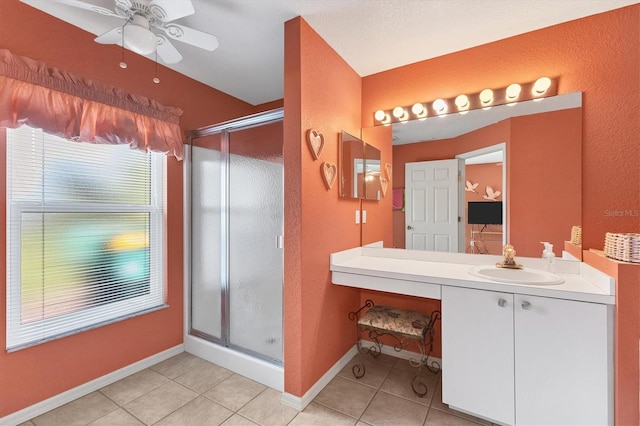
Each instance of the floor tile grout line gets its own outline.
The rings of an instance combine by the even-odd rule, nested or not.
[[[482,419],[477,419],[467,414],[450,409],[440,401],[438,406],[433,406],[436,402],[436,393],[442,382],[442,374],[437,374],[433,383],[428,385],[428,389],[432,391],[428,401],[419,402],[409,396],[396,394],[393,390],[383,388],[389,379],[398,374],[416,373],[405,368],[398,368],[405,360],[399,358],[393,365],[381,362],[367,363],[371,372],[375,368],[380,375],[374,378],[373,382],[378,384],[364,383],[347,374],[334,377],[366,386],[359,390],[370,389],[374,391],[362,411],[357,417],[313,399],[311,402],[323,407],[332,412],[341,414],[356,422],[365,422],[363,418],[368,410],[372,407],[377,396],[387,395],[420,405],[426,409],[422,424],[423,426],[434,411],[466,421],[476,425],[483,426],[487,423]],[[172,378],[154,369],[157,365],[148,367],[148,370],[158,374],[166,380],[162,383],[157,384],[131,400],[120,404],[103,392],[109,385],[97,390],[98,394],[104,397],[106,401],[110,401],[116,408],[90,421],[87,425],[115,412],[120,408],[126,413],[141,423],[147,424],[124,406],[164,386],[170,384],[189,390],[194,396],[185,403],[168,413],[153,423],[154,425],[172,415],[197,399],[202,397],[216,405],[228,410],[229,415],[220,422],[224,423],[236,415],[241,418],[259,424],[264,423],[265,419],[261,422],[252,419],[239,412],[272,388],[266,386],[256,394],[236,409],[229,408],[204,395],[235,375],[245,377],[236,373],[233,373],[204,390],[199,391],[177,381],[185,375],[202,367],[197,364],[183,370],[178,376]],[[292,423],[305,410],[296,413],[286,424]],[[431,379],[430,374],[423,377]],[[37,425],[31,418],[32,425]],[[119,396],[116,391],[113,396]],[[411,386],[409,381],[406,386]]]

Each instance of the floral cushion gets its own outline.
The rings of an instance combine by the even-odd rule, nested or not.
[[[370,309],[359,319],[358,324],[359,327],[371,330],[381,330],[395,333],[399,333],[409,338],[423,339],[430,326],[431,318],[423,313],[386,306],[375,306]]]

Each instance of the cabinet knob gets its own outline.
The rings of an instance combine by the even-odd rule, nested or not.
[[[498,305],[501,307],[505,307],[507,305],[507,301],[505,299],[501,298],[498,301]]]
[[[527,301],[523,301],[521,305],[522,309],[526,310],[530,310],[531,308],[531,303]]]

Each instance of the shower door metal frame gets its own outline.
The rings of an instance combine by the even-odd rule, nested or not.
[[[184,157],[184,217],[190,219],[184,221],[185,242],[184,257],[185,299],[188,303],[185,310],[185,333],[270,362],[279,365],[283,365],[283,360],[278,360],[255,351],[231,343],[229,315],[230,311],[229,254],[230,247],[229,242],[229,178],[230,168],[229,137],[232,132],[261,126],[284,120],[284,108],[272,110],[189,131],[187,135]],[[221,283],[221,337],[217,337],[193,328],[191,311],[192,303],[192,258],[191,254],[192,244],[192,211],[191,207],[192,195],[191,175],[192,171],[192,140],[220,133],[221,139],[221,198],[224,202],[225,208],[221,209],[221,269],[220,273]],[[284,308],[282,313],[284,325]],[[282,339],[284,346],[284,335]]]

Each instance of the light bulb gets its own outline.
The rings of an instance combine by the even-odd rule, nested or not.
[[[412,107],[412,112],[414,115],[419,116],[425,111],[424,105],[420,103],[415,103]]]
[[[479,95],[481,103],[484,106],[490,105],[493,101],[493,91],[490,89],[484,89]]]
[[[445,114],[447,110],[447,106],[444,100],[442,99],[438,99],[433,102],[433,107],[435,111],[439,114]]]
[[[387,116],[384,110],[377,110],[374,114],[375,121],[376,120],[382,122]]]
[[[393,116],[399,119],[403,117],[405,113],[405,109],[399,106],[393,109]]]
[[[511,101],[515,100],[519,97],[521,90],[521,86],[518,84],[514,83],[514,84],[509,85],[506,90],[506,96],[507,100]]]
[[[467,95],[461,94],[455,98],[455,103],[458,108],[458,110],[463,111],[468,109],[469,107],[469,100]]]
[[[535,81],[533,88],[532,93],[535,96],[540,96],[544,94],[548,90],[551,85],[551,79],[547,77],[542,77]]]

